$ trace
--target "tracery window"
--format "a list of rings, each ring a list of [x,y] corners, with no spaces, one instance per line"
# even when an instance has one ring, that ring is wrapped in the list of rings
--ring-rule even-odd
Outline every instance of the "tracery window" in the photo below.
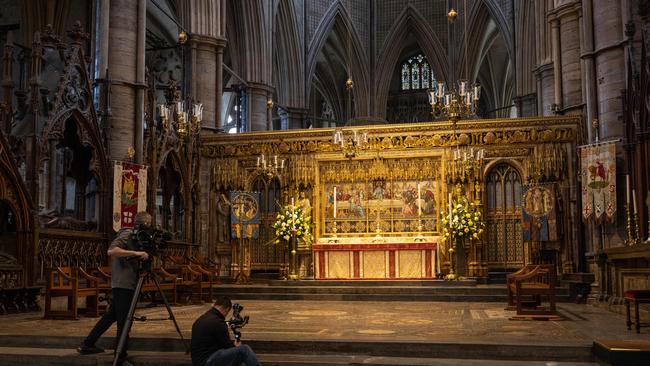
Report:
[[[434,78],[431,72],[430,66],[425,56],[419,54],[408,59],[402,64],[401,73],[401,90],[417,90],[428,89],[432,84]]]

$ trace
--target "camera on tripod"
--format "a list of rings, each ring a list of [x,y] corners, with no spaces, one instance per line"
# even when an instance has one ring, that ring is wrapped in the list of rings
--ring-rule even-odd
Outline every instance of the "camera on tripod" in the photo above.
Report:
[[[249,316],[242,316],[241,311],[245,308],[236,302],[233,306],[233,313],[232,318],[228,321],[228,325],[232,331],[236,341],[240,341],[241,337],[241,333],[239,329],[243,328],[247,324],[249,320]]]
[[[136,250],[146,252],[149,256],[150,260],[155,256],[157,256],[160,250],[165,247],[168,240],[171,240],[172,236],[170,232],[156,228],[152,228],[142,225],[138,225],[134,230],[132,236],[135,242]]]

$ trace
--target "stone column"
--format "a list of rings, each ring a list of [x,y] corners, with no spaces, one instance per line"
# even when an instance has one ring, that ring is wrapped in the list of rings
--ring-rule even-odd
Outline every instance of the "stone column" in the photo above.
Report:
[[[141,115],[136,114],[136,93],[146,85],[138,82],[138,61],[144,60],[139,55],[144,53],[144,42],[140,43],[139,39],[144,40],[144,33],[140,39],[138,32],[146,21],[146,12],[142,12],[141,9],[146,9],[146,0],[111,0],[110,9],[108,64],[110,68],[111,92],[111,108],[112,114],[108,120],[110,132],[110,145],[111,157],[115,159],[126,159],[128,149],[136,146],[135,133],[141,126],[142,122]],[[138,111],[144,110],[141,105]],[[140,133],[139,138],[143,138]]]
[[[582,99],[581,65],[580,30],[579,26],[580,22],[580,2],[572,2],[558,7],[554,9],[549,14],[553,32],[553,56],[555,80],[555,103],[559,105],[563,113],[582,113]]]
[[[269,124],[267,110],[267,100],[272,94],[273,90],[271,86],[265,84],[249,82],[248,85],[248,111],[247,111],[249,131],[266,131]]]
[[[552,52],[554,84],[554,97],[553,101],[557,108],[561,108],[562,104],[562,76],[561,55],[560,32],[560,24],[559,19],[555,18],[550,20],[551,24],[551,32]]]
[[[597,86],[596,94],[598,98],[598,112],[601,129],[601,139],[608,139],[624,136],[623,124],[619,121],[622,111],[621,98],[621,91],[625,86],[625,62],[624,49],[625,45],[623,31],[621,3],[616,1],[600,0],[593,0],[593,25],[595,45],[594,56]]]
[[[582,44],[583,72],[582,76],[584,88],[585,88],[583,98],[585,105],[587,123],[590,123],[594,118],[598,118],[598,111],[596,87],[595,67],[594,62],[594,45],[593,22],[593,0],[582,0]],[[593,141],[593,129],[587,128],[587,134],[589,143]]]
[[[218,127],[218,119],[216,114],[217,88],[217,52],[218,42],[217,38],[208,36],[192,34],[190,38],[190,44],[192,49],[193,65],[191,81],[193,94],[191,98],[203,104],[203,126]]]
[[[305,125],[309,110],[305,108],[283,107],[279,111],[279,115],[283,122],[285,121],[289,129],[297,129],[305,128],[309,127]]]
[[[216,68],[215,72],[216,78],[215,82],[216,86],[215,95],[215,108],[214,115],[215,120],[214,127],[218,129],[222,130],[224,125],[223,110],[223,54],[226,43],[225,38],[217,38],[216,55]]]

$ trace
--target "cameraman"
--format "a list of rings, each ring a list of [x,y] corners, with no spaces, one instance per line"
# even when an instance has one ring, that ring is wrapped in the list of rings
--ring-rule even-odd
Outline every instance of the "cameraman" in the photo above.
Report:
[[[77,349],[80,354],[89,354],[105,352],[95,345],[97,340],[110,328],[113,323],[117,322],[117,331],[116,344],[120,336],[127,317],[138,279],[139,261],[145,261],[149,258],[146,252],[136,250],[136,241],[133,234],[134,230],[130,228],[120,230],[108,249],[107,254],[111,259],[112,264],[111,275],[112,301],[108,309],[96,324],[87,337]],[[152,216],[146,212],[138,212],[135,217],[135,225],[138,229],[147,229],[152,227]],[[118,357],[118,364],[125,366],[132,365],[126,360],[126,345],[124,350]]]
[[[261,365],[252,349],[247,345],[242,344],[238,341],[234,342],[230,339],[227,322],[225,320],[232,308],[231,300],[225,296],[218,296],[212,307],[204,314],[195,321],[192,327],[191,352],[192,366],[211,366],[234,365],[244,364],[247,366],[256,366]]]

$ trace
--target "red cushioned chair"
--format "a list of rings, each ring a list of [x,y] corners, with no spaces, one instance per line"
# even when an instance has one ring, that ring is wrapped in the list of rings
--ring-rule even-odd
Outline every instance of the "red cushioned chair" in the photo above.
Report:
[[[627,320],[627,326],[628,330],[631,330],[631,326],[633,323],[630,316],[630,303],[634,303],[635,309],[635,320],[636,332],[640,334],[640,327],[650,327],[650,323],[641,323],[639,316],[639,303],[650,303],[650,290],[629,290],[624,293],[624,299],[626,304]]]

